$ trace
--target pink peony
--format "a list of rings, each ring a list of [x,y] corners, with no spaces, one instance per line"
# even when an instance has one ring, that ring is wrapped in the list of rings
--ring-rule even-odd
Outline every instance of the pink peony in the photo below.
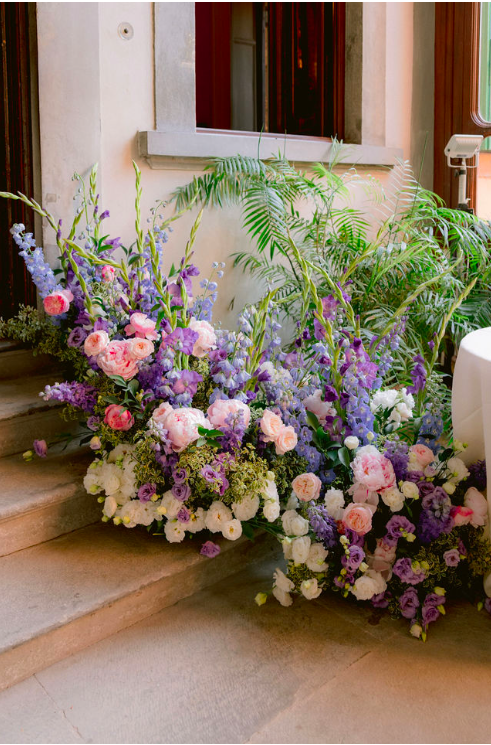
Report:
[[[275,441],[279,435],[284,425],[281,417],[266,409],[263,414],[262,418],[258,421],[265,440],[267,442]]]
[[[169,439],[175,452],[181,452],[192,442],[199,439],[198,426],[210,428],[210,423],[206,420],[202,411],[194,408],[182,408],[174,409],[167,403],[162,403],[153,413],[152,418],[167,430]]]
[[[372,491],[369,488],[363,484],[355,482],[349,489],[348,492],[352,497],[355,502],[360,503],[368,503],[373,504],[377,507],[379,500],[378,492]]]
[[[488,513],[488,504],[486,499],[475,487],[471,487],[466,492],[464,496],[464,505],[472,510],[473,514],[471,517],[470,522],[473,527],[478,527],[483,526],[487,523]]]
[[[451,508],[450,514],[453,520],[455,526],[459,526],[467,524],[470,522],[474,511],[470,508],[465,506],[455,506]]]
[[[47,314],[55,316],[60,315],[68,311],[70,303],[73,299],[73,295],[70,291],[65,289],[66,290],[56,291],[46,296],[43,301],[44,310],[45,310]]]
[[[134,335],[139,338],[145,338],[151,340],[155,340],[159,337],[156,331],[155,332],[156,323],[152,320],[148,318],[145,314],[137,312],[132,314],[130,317],[130,324],[125,327],[125,331],[128,336]]]
[[[154,351],[154,347],[153,342],[149,340],[144,338],[135,338],[128,341],[128,348],[130,353],[134,358],[138,360],[142,360],[150,356]]]
[[[251,413],[248,405],[236,399],[218,399],[207,409],[207,417],[211,424],[215,428],[219,428],[227,426],[226,420],[231,414],[235,416],[240,412],[243,414],[242,421],[245,427],[249,425]]]
[[[87,336],[84,342],[84,351],[87,356],[95,356],[101,353],[107,346],[109,342],[109,338],[108,333],[102,330],[100,331],[95,331]]]
[[[351,503],[344,510],[342,518],[342,522],[344,526],[360,535],[363,535],[370,531],[372,524],[372,513],[370,509],[363,504],[355,503]]]
[[[327,416],[332,416],[336,414],[336,410],[331,407],[329,403],[322,400],[322,391],[318,388],[314,393],[314,394],[304,399],[304,405],[306,410],[312,412],[318,419],[321,424],[324,424]]]
[[[373,446],[369,445],[361,448],[351,465],[356,481],[364,485],[371,491],[378,491],[393,487],[396,482],[395,474],[393,468],[392,463],[386,458]]]
[[[200,321],[192,318],[189,324],[189,328],[198,334],[198,338],[194,345],[192,354],[197,357],[203,357],[210,351],[216,347],[217,338],[213,327],[206,321]]]
[[[321,480],[313,473],[304,473],[295,478],[292,483],[292,488],[296,496],[303,501],[309,501],[319,499],[322,484]]]
[[[294,449],[297,444],[298,440],[297,434],[292,426],[283,426],[274,442],[275,442],[276,455],[282,455]]]
[[[126,431],[132,427],[134,423],[134,418],[129,411],[120,405],[112,404],[106,408],[104,422],[112,429]]]
[[[137,362],[131,352],[129,340],[123,341],[110,341],[97,358],[97,362],[99,366],[108,376],[115,375],[121,376],[123,379],[128,380],[134,377],[138,372]]]
[[[429,465],[435,460],[435,456],[432,450],[426,446],[422,444],[417,444],[410,447],[409,452],[418,463],[422,469]]]
[[[113,281],[115,276],[115,270],[112,266],[108,265],[104,265],[106,266],[103,266],[101,272],[103,281],[107,283],[109,283]]]

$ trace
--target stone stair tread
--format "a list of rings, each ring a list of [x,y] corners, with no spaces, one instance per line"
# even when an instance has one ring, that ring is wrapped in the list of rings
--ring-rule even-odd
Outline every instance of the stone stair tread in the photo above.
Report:
[[[19,454],[0,459],[0,521],[11,518],[62,500],[85,494],[82,481],[88,466],[94,455],[84,447],[73,451],[66,451],[43,459],[36,457],[32,462],[26,463]]]
[[[203,539],[199,538],[179,544],[168,544],[163,537],[153,537],[137,529],[117,528],[99,523],[47,542],[0,558],[0,630],[0,655],[95,612],[131,594],[138,594],[151,585],[207,562],[216,561],[199,555],[199,548]],[[243,537],[237,541],[220,540],[222,554],[247,541]]]
[[[0,339],[0,353],[5,352],[9,352],[15,350],[20,350],[26,347],[21,342],[16,340],[6,339]]]
[[[14,379],[0,380],[0,421],[7,421],[21,415],[47,410],[57,405],[57,402],[45,401],[38,395],[48,383],[52,385],[56,382],[62,382],[61,374],[54,372],[22,377]],[[33,432],[33,439],[37,435]]]

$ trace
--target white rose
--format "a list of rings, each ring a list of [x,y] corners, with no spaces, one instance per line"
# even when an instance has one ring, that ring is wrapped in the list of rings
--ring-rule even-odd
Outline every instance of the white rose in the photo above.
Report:
[[[104,502],[103,513],[109,518],[113,517],[116,511],[118,506],[116,501],[113,496],[108,496]]]
[[[397,512],[401,510],[404,504],[404,494],[399,491],[396,487],[392,487],[388,489],[384,489],[381,493],[381,497],[383,502],[390,508],[392,512]]]
[[[448,460],[447,464],[447,468],[451,475],[447,480],[453,483],[458,483],[466,478],[470,475],[468,470],[464,462],[460,458],[456,457],[453,457]]]
[[[344,442],[344,446],[348,448],[349,450],[353,450],[359,447],[359,441],[358,437],[354,436],[349,436],[345,438]]]
[[[182,507],[182,502],[176,499],[170,490],[165,492],[160,503],[160,504],[157,508],[157,514],[165,516],[169,521],[175,518]]]
[[[300,516],[295,510],[288,510],[283,513],[282,518],[283,529],[286,535],[292,535],[301,536],[308,533],[308,521]]]
[[[324,561],[328,555],[328,552],[321,543],[313,543],[310,548],[308,557],[305,563],[310,570],[316,572],[322,572],[328,570],[328,564]]]
[[[289,593],[282,590],[277,586],[274,586],[272,592],[273,596],[275,597],[282,606],[287,607],[291,606],[293,601]]]
[[[208,510],[205,521],[206,526],[212,533],[221,532],[226,523],[232,520],[233,516],[231,511],[222,501],[214,501]]]
[[[242,533],[242,525],[239,519],[231,519],[224,524],[222,528],[222,534],[226,539],[234,541],[241,537]]]
[[[342,490],[332,488],[327,490],[325,494],[324,501],[328,514],[336,520],[341,520],[345,504],[345,500]]]
[[[294,590],[295,586],[293,582],[278,568],[276,568],[273,574],[274,582],[274,586],[277,587],[285,592],[289,592]]]
[[[306,536],[302,536],[294,539],[292,543],[292,557],[295,564],[302,564],[306,562],[308,558],[310,549],[311,541],[310,537]]]
[[[419,491],[417,486],[415,483],[408,481],[404,481],[401,489],[402,493],[406,498],[415,499],[419,499]]]
[[[280,506],[279,502],[269,501],[264,504],[263,510],[263,514],[266,519],[270,522],[274,522],[279,517],[280,511]]]
[[[190,519],[186,526],[187,531],[194,534],[201,531],[205,529],[205,522],[206,514],[203,508],[199,507],[190,515]]]
[[[185,537],[185,529],[184,525],[177,520],[168,520],[165,525],[164,532],[168,542],[173,543],[182,542]]]
[[[241,521],[246,521],[252,519],[256,514],[259,508],[260,501],[258,495],[251,497],[245,497],[240,503],[234,502],[232,505],[233,512],[236,518]]]
[[[315,599],[320,596],[322,591],[320,587],[318,587],[318,582],[316,578],[310,578],[312,579],[305,580],[300,584],[300,589],[304,597],[309,600]]]

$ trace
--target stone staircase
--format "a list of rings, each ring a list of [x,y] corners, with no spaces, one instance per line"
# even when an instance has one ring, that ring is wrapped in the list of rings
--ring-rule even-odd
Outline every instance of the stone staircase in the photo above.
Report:
[[[117,528],[100,523],[100,504],[83,489],[82,478],[92,455],[81,448],[25,463],[20,453],[32,447],[33,438],[50,440],[56,433],[67,429],[67,424],[59,418],[56,404],[44,402],[38,395],[43,386],[61,380],[48,359],[37,357],[17,345],[0,341],[0,598],[0,691],[93,643],[111,635],[242,569],[246,563],[268,557],[275,547],[264,534],[251,543],[243,538],[236,542],[222,541],[220,556],[210,560],[199,554],[200,539],[172,546],[137,529]]]

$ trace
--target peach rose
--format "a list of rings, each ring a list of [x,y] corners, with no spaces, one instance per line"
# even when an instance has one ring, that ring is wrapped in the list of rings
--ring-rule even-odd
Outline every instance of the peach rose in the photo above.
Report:
[[[303,501],[311,501],[319,498],[322,484],[321,480],[313,473],[305,473],[298,476],[292,481],[292,488],[296,496]]]
[[[56,291],[46,296],[43,301],[44,310],[47,314],[55,316],[60,315],[68,311],[70,303],[73,299],[73,295],[70,290],[64,289],[66,290]]]
[[[474,514],[472,509],[468,507],[464,506],[455,506],[451,508],[450,514],[454,522],[454,526],[459,526],[467,524],[470,522],[473,515]]]
[[[306,410],[312,412],[318,419],[321,424],[324,424],[327,416],[332,416],[336,414],[335,410],[329,403],[322,400],[322,391],[318,388],[314,393],[314,394],[305,398],[303,402]]]
[[[342,522],[345,527],[361,535],[363,535],[370,531],[372,524],[372,513],[370,509],[363,504],[355,503],[350,503],[345,509],[343,513]]]
[[[282,455],[294,449],[297,444],[298,440],[297,434],[292,426],[283,426],[278,436],[275,441],[276,455]]]
[[[410,447],[409,452],[417,462],[421,467],[422,469],[431,464],[435,459],[435,455],[431,449],[426,446],[422,444],[417,444]]]
[[[115,276],[115,270],[112,266],[108,265],[104,265],[106,266],[103,266],[101,272],[103,281],[107,283],[109,283],[113,281]]]
[[[210,423],[206,420],[202,411],[194,408],[183,408],[173,409],[167,402],[159,406],[153,413],[152,418],[159,423],[167,430],[169,439],[175,452],[181,452],[192,442],[199,438],[198,426],[210,428]]]
[[[134,418],[129,411],[120,405],[112,404],[106,408],[105,413],[104,422],[112,429],[126,431],[132,427],[134,423]]]
[[[235,416],[242,412],[242,421],[245,427],[249,425],[251,413],[248,405],[239,400],[233,399],[218,399],[207,409],[207,416],[212,426],[218,428],[227,426],[226,419],[231,415]]]
[[[483,526],[487,523],[488,515],[488,504],[486,499],[475,487],[471,487],[466,492],[464,496],[464,505],[474,511],[469,521],[473,527],[478,527]]]
[[[105,349],[109,342],[109,338],[108,333],[102,330],[100,331],[94,331],[87,336],[84,342],[84,351],[87,356],[95,356],[101,353]]]
[[[137,312],[132,314],[130,317],[130,324],[125,327],[125,331],[128,336],[134,335],[140,338],[145,338],[151,340],[155,340],[159,337],[156,331],[155,332],[156,323],[152,320],[148,318],[145,314]]]
[[[217,340],[214,328],[206,321],[202,321],[192,318],[189,324],[189,328],[198,334],[198,338],[194,345],[192,354],[197,357],[203,357],[210,351],[216,347]]]
[[[129,341],[110,341],[97,358],[97,362],[99,366],[108,376],[115,375],[121,376],[123,379],[128,380],[134,377],[138,372],[138,367],[136,361],[129,348]]]
[[[371,491],[378,491],[393,487],[396,482],[395,474],[393,468],[392,463],[379,452],[374,446],[369,445],[361,448],[351,465],[356,481],[364,485]]]
[[[284,426],[282,418],[266,408],[262,417],[259,421],[260,428],[265,437],[263,439],[267,442],[275,441],[279,435],[281,430]]]
[[[154,347],[153,342],[149,340],[144,338],[138,338],[138,337],[128,341],[128,346],[129,352],[135,359],[140,360],[144,359],[150,356],[154,351]]]

